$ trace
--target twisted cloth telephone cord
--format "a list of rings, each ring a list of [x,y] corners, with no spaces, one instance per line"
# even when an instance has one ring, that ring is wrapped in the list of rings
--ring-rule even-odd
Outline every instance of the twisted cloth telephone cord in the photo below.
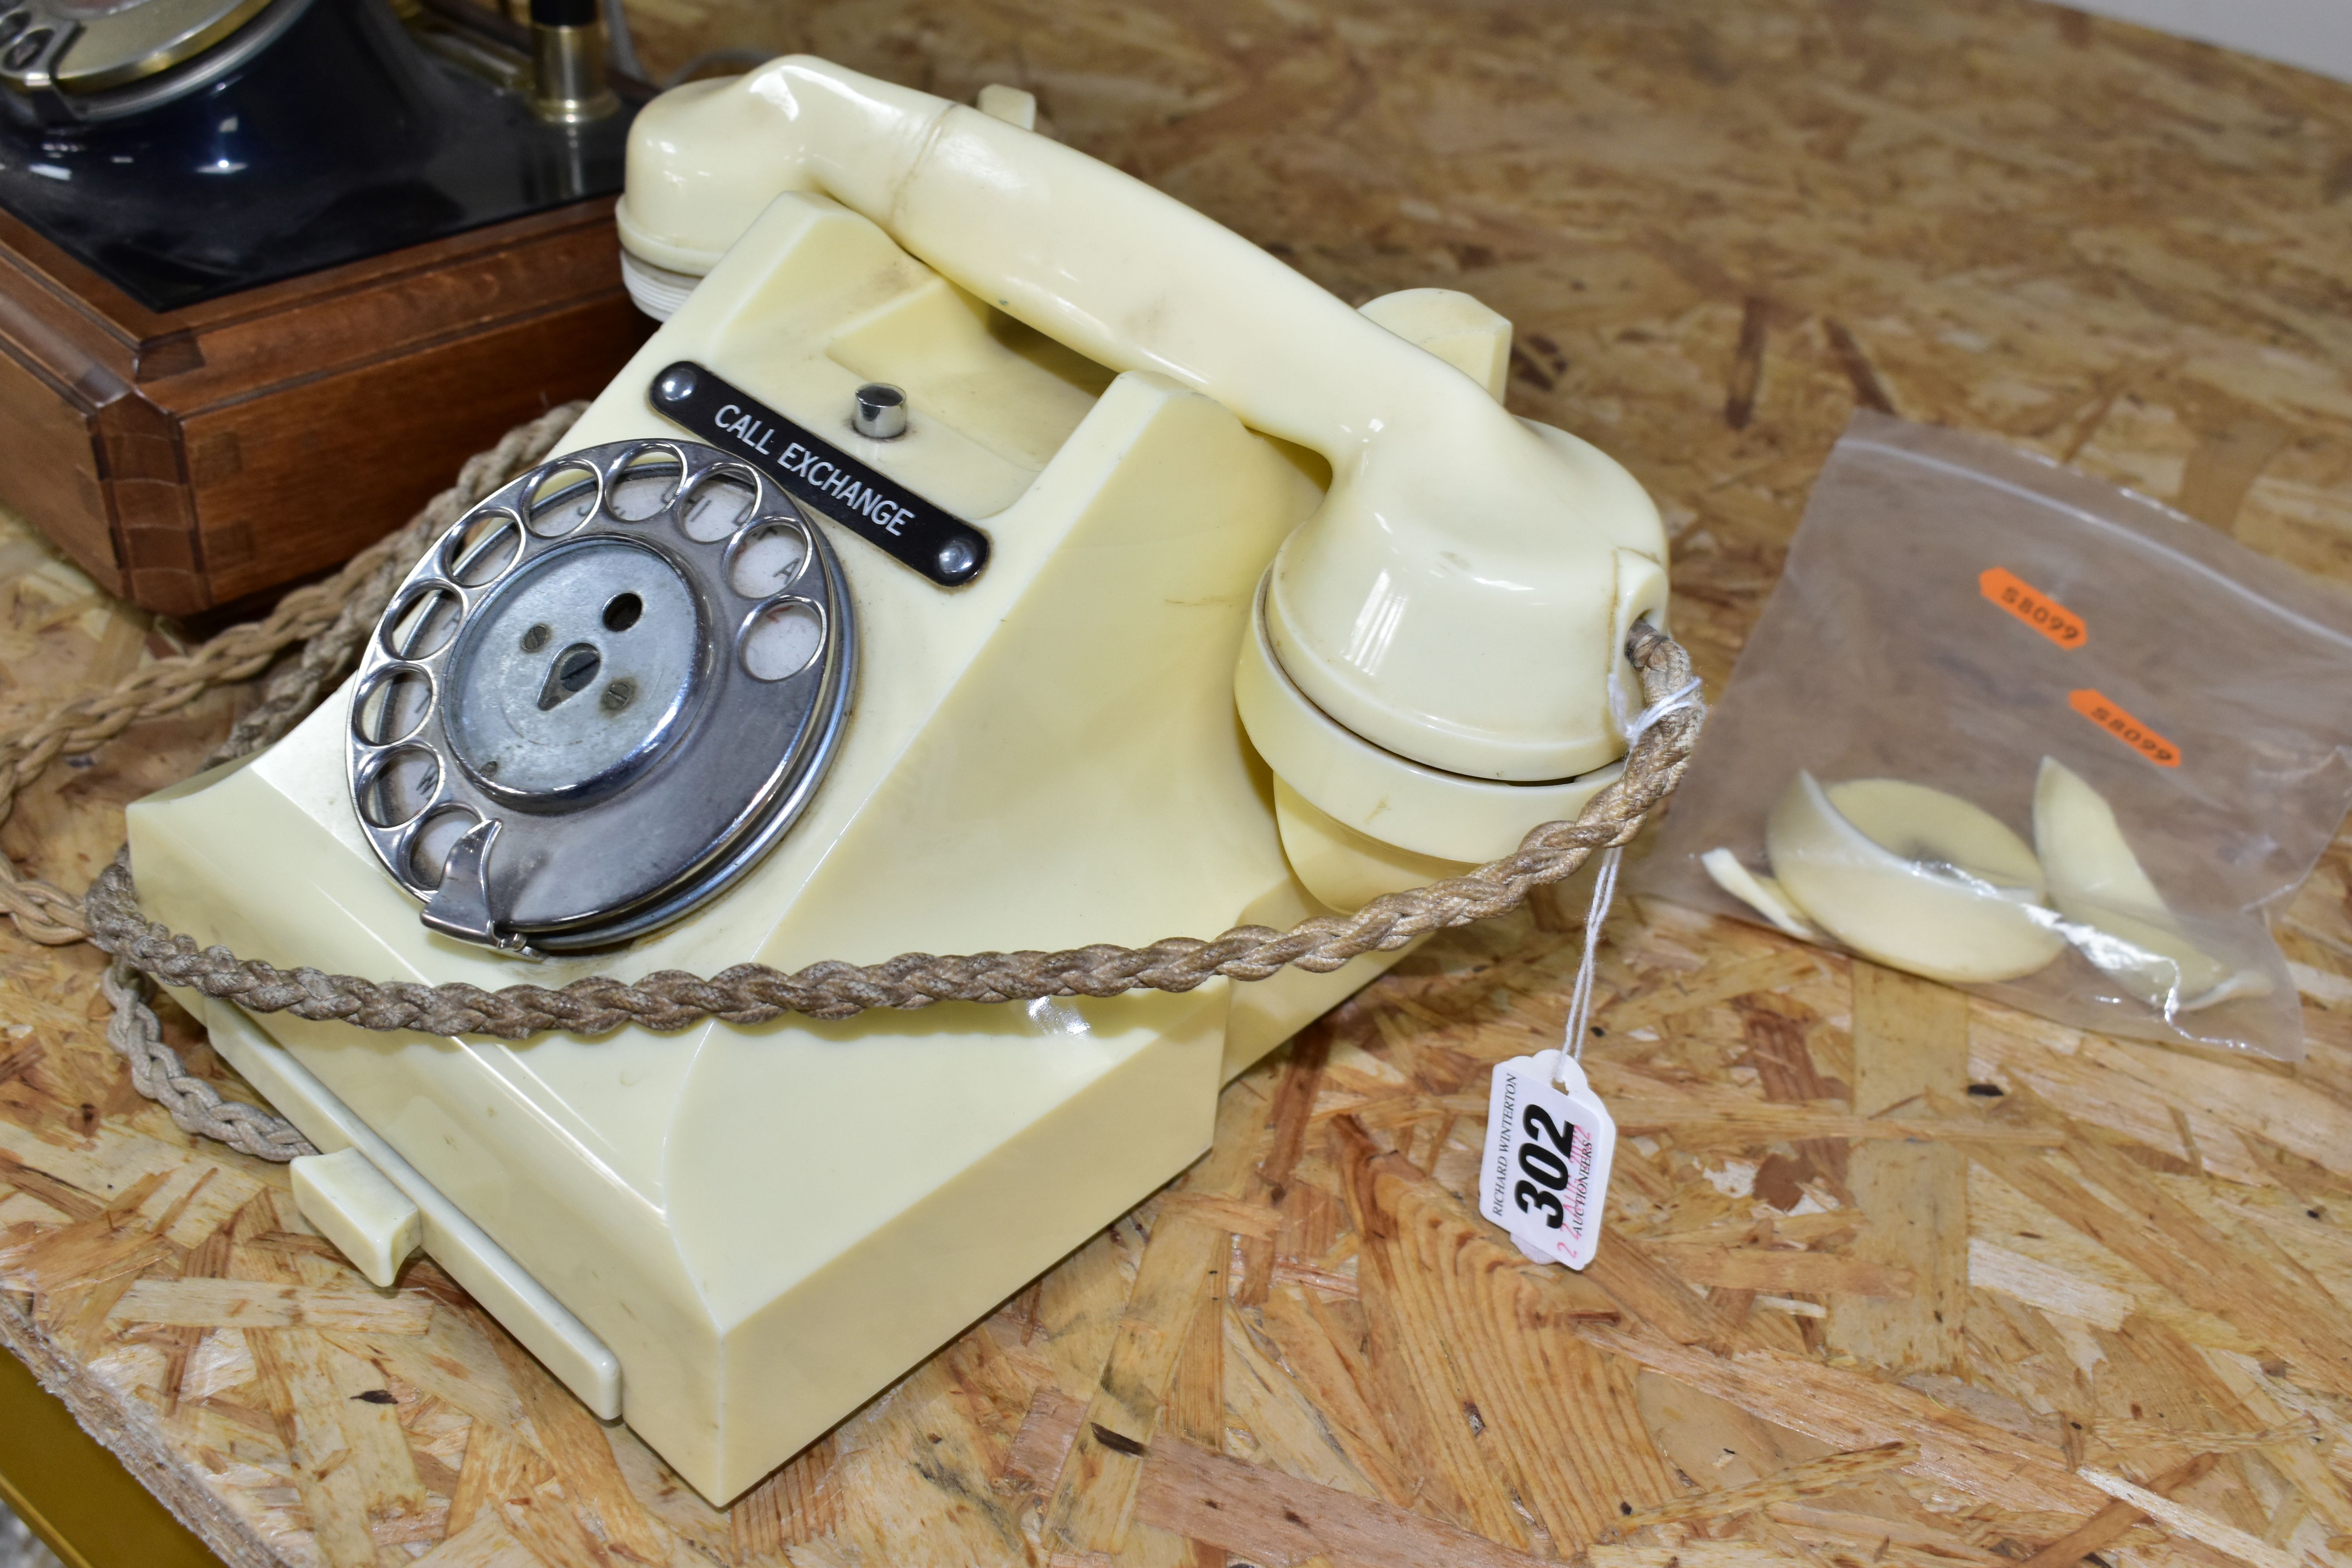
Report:
[[[599,974],[553,988],[524,984],[492,992],[471,984],[377,982],[302,967],[289,971],[177,934],[142,914],[125,849],[79,899],[0,859],[0,907],[30,939],[57,945],[86,939],[113,958],[103,984],[115,1011],[109,1039],[130,1063],[138,1090],[164,1106],[181,1128],[274,1161],[313,1152],[289,1122],[228,1100],[178,1061],[141,990],[140,975],[244,1007],[382,1030],[523,1038],[549,1029],[596,1035],[630,1023],[671,1031],[710,1017],[748,1025],[792,1013],[835,1020],[874,1007],[913,1008],[949,999],[988,1003],[1075,995],[1111,997],[1137,988],[1186,992],[1212,979],[1262,980],[1289,965],[1325,973],[1366,952],[1392,951],[1427,934],[1514,910],[1534,888],[1570,877],[1593,852],[1627,843],[1681,778],[1703,721],[1686,652],[1662,632],[1642,622],[1627,644],[1647,702],[1664,706],[1631,746],[1621,777],[1592,796],[1576,820],[1537,826],[1511,854],[1449,879],[1378,898],[1352,914],[1311,917],[1286,931],[1240,925],[1213,939],[1168,938],[1137,950],[1105,943],[1055,952],[908,953],[869,966],[826,960],[790,973],[746,963],[708,977],[665,970],[629,983]],[[351,667],[395,587],[425,550],[484,497],[549,454],[581,411],[571,404],[519,428],[462,467],[458,480],[403,529],[360,553],[331,579],[289,593],[265,620],[232,628],[188,654],[154,662],[106,691],[69,701],[43,721],[0,740],[0,819],[20,791],[62,758],[90,752],[135,722],[181,710],[214,688],[251,679],[299,644],[299,655],[273,676],[207,764],[245,757],[282,737],[324,699]]]

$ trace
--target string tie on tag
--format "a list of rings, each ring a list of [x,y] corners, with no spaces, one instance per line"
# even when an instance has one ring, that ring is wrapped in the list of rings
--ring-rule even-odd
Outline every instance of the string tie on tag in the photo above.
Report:
[[[1664,698],[1646,708],[1624,725],[1623,734],[1629,751],[1648,729],[1673,712],[1701,706],[1701,679],[1695,675]]]
[[[1580,1060],[1590,1017],[1599,942],[1613,900],[1622,853],[1622,847],[1611,847],[1601,858],[1582,936],[1582,950],[1570,1006],[1563,1046],[1564,1058]]]
[[[1622,855],[1622,846],[1612,846],[1600,858],[1590,907],[1581,937],[1582,948],[1568,1016],[1563,1047],[1563,1059],[1580,1061],[1589,1027],[1600,940],[1613,902]],[[1675,690],[1634,717],[1622,727],[1629,751],[1647,730],[1672,712],[1702,706],[1700,679],[1695,676]]]

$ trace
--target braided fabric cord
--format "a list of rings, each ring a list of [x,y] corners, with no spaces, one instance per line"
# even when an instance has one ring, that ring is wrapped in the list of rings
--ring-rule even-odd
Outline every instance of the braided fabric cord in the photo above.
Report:
[[[1,870],[0,904],[37,941],[89,940],[115,959],[106,986],[118,1009],[110,1038],[131,1062],[140,1090],[165,1104],[181,1125],[272,1160],[310,1152],[291,1127],[250,1108],[223,1102],[173,1058],[131,977],[136,973],[244,1007],[376,1029],[520,1038],[551,1029],[594,1035],[630,1024],[673,1031],[711,1017],[748,1025],[791,1014],[837,1020],[874,1007],[914,1008],[950,1000],[992,1003],[1063,996],[1114,996],[1136,989],[1187,992],[1213,979],[1262,980],[1290,965],[1325,973],[1364,953],[1394,951],[1423,935],[1507,912],[1538,887],[1567,879],[1594,852],[1627,843],[1681,778],[1703,721],[1686,652],[1644,622],[1627,643],[1647,703],[1661,707],[1631,748],[1621,777],[1594,795],[1576,820],[1537,826],[1513,853],[1453,879],[1380,898],[1351,915],[1314,917],[1286,931],[1240,925],[1213,939],[1168,938],[1137,950],[1105,943],[1065,951],[901,955],[876,965],[824,961],[791,973],[747,963],[708,977],[664,970],[632,983],[594,975],[555,988],[522,984],[492,992],[470,984],[378,982],[303,967],[289,971],[195,942],[144,917],[125,850],[81,899]],[[458,485],[328,583],[290,595],[268,620],[226,634],[184,659],[162,662],[103,696],[69,704],[44,724],[0,742],[0,816],[19,789],[58,757],[92,749],[136,720],[183,707],[212,686],[250,678],[289,645],[304,642],[301,657],[271,680],[261,701],[214,756],[222,761],[261,748],[291,729],[339,680],[409,565],[476,500],[549,451],[577,412],[567,407],[520,429],[467,465]]]
[[[207,1080],[191,1074],[162,1037],[160,1020],[142,994],[142,976],[126,963],[117,960],[101,973],[101,990],[114,1010],[108,1032],[109,1042],[130,1066],[133,1086],[142,1095],[164,1106],[176,1125],[188,1132],[217,1140],[256,1157],[280,1163],[318,1152],[291,1123],[249,1104],[225,1100]]]
[[[190,653],[147,665],[105,692],[68,701],[42,721],[0,740],[0,819],[5,819],[20,792],[63,758],[91,752],[135,723],[181,710],[217,687],[252,679],[298,643],[300,655],[268,678],[259,699],[205,762],[207,766],[251,753],[290,731],[347,673],[396,586],[430,544],[482,499],[550,452],[586,405],[574,402],[519,427],[462,466],[457,484],[435,498],[408,525],[359,552],[331,578],[289,593],[264,620],[234,627]],[[290,1122],[251,1105],[226,1100],[205,1079],[189,1073],[166,1041],[136,969],[118,960],[102,974],[101,989],[113,1008],[108,1040],[130,1066],[134,1088],[164,1108],[180,1129],[279,1163],[317,1152]],[[84,941],[89,932],[84,900],[21,872],[0,856],[0,907],[28,939],[53,946]]]
[[[248,680],[265,671],[289,646],[303,645],[297,661],[270,677],[258,701],[207,761],[207,765],[256,752],[289,731],[341,680],[397,584],[432,542],[482,498],[547,454],[585,407],[575,402],[519,427],[465,464],[456,485],[436,496],[413,521],[359,553],[331,578],[288,593],[266,619],[232,627],[191,653],[148,664],[106,691],[73,700],[26,730],[0,739],[0,820],[9,815],[18,794],[60,760],[92,752],[135,723],[179,711],[217,687]],[[89,935],[82,898],[24,874],[0,857],[0,906],[26,938],[52,946],[81,942]]]

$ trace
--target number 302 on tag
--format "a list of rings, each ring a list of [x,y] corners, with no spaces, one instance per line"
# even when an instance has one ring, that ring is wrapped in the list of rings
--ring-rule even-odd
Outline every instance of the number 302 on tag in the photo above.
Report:
[[[1481,1179],[1481,1208],[1486,1218],[1511,1233],[1525,1255],[1581,1269],[1591,1261],[1597,1248],[1615,1141],[1614,1121],[1589,1086],[1580,1064],[1555,1049],[1499,1063],[1494,1075]]]

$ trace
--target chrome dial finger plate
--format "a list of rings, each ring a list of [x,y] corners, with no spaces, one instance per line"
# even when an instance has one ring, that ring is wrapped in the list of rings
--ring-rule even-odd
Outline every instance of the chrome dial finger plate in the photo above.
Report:
[[[393,595],[353,681],[348,724],[351,798],[362,830],[389,874],[425,906],[425,923],[447,934],[512,950],[562,952],[614,946],[679,918],[748,872],[793,824],[829,765],[845,726],[855,667],[855,617],[839,562],[821,529],[771,479],[716,449],[688,440],[610,443],[551,459],[488,497],[440,538]]]
[[[254,57],[296,21],[312,0],[0,0],[0,86],[52,110],[51,119],[110,119],[192,95]]]

